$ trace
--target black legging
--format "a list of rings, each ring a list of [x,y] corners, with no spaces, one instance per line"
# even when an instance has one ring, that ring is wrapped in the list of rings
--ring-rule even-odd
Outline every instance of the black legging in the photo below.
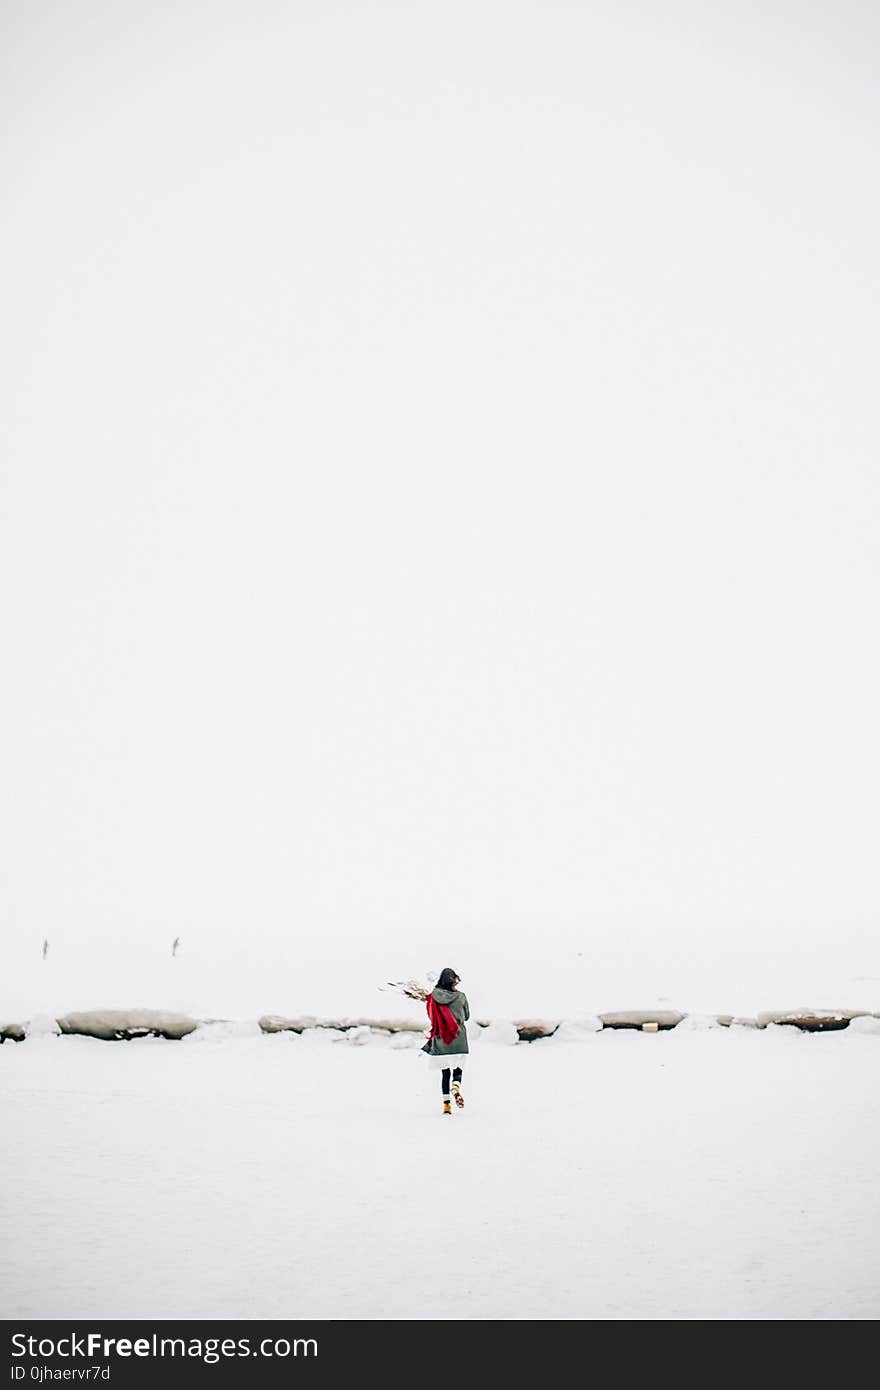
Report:
[[[446,1068],[441,1071],[441,1084],[442,1094],[447,1097],[450,1093],[450,1068]],[[452,1080],[460,1083],[462,1076],[462,1068],[457,1067],[452,1072]]]

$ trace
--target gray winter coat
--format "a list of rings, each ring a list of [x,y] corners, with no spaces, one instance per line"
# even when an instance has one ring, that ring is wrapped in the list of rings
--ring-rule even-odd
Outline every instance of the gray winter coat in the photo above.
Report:
[[[469,1007],[466,995],[458,990],[447,990],[436,986],[431,992],[435,1001],[450,1008],[459,1025],[458,1033],[451,1043],[445,1043],[438,1037],[431,1038],[421,1049],[431,1056],[454,1056],[469,1053],[466,1022],[469,1018]]]

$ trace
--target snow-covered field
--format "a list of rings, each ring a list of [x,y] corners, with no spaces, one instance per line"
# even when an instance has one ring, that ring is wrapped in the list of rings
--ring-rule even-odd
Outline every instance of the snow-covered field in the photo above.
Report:
[[[546,1042],[508,1046],[506,1028],[475,1035],[463,1113],[441,1116],[437,1076],[425,1068],[417,1037],[315,1033],[263,1036],[250,1024],[214,1026],[178,1043],[150,1039],[115,1044],[74,1037],[36,1037],[0,1048],[0,1083],[6,1140],[0,1236],[0,1311],[5,1318],[294,1318],[857,1319],[880,1315],[880,1188],[875,1180],[880,1140],[880,1021],[866,1018],[837,1033],[708,1028],[691,1018],[667,1034],[567,1030]]]

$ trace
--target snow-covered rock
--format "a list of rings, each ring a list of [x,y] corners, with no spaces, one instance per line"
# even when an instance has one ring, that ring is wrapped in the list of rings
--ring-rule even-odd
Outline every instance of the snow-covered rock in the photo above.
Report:
[[[303,1016],[295,1019],[274,1015],[262,1015],[258,1021],[259,1027],[264,1033],[291,1032],[301,1034],[306,1030],[318,1026],[318,1018],[311,1016]]]
[[[0,1044],[6,1041],[23,1041],[27,1035],[24,1026],[20,1024],[11,1022],[0,1026]]]
[[[539,1039],[553,1036],[559,1027],[558,1021],[549,1021],[541,1019],[516,1020],[514,1024],[519,1040],[525,1042],[532,1042]]]
[[[646,1024],[656,1024],[659,1029],[668,1029],[676,1027],[686,1016],[676,1010],[655,1009],[644,1010],[627,1010],[605,1013],[598,1015],[604,1027],[640,1029]]]
[[[345,1031],[366,1028],[387,1033],[422,1033],[426,1024],[410,1019],[396,1019],[384,1018],[372,1019],[359,1017],[355,1018],[327,1019],[310,1016],[303,1016],[296,1018],[274,1015],[262,1015],[259,1020],[261,1030],[268,1033],[287,1031],[301,1033],[308,1029],[322,1028],[338,1031]]]
[[[107,1040],[128,1040],[139,1037],[156,1036],[177,1041],[197,1029],[197,1021],[182,1014],[146,1009],[129,1009],[125,1010],[98,1010],[68,1014],[58,1018],[57,1022],[63,1034],[77,1034]]]
[[[805,1031],[828,1031],[846,1028],[853,1018],[861,1016],[863,1012],[842,1009],[818,1010],[804,1007],[782,1011],[765,1011],[758,1014],[756,1021],[758,1027],[765,1027],[771,1024],[795,1026]]]

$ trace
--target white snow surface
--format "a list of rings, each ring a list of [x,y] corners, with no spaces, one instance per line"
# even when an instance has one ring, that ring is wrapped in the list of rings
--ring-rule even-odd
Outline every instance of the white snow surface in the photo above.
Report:
[[[880,1191],[875,1176],[880,1133],[880,1036],[864,1021],[838,1033],[806,1034],[790,1028],[715,1028],[693,1025],[651,1035],[583,1027],[531,1045],[493,1046],[475,1029],[464,1112],[441,1115],[438,1078],[424,1066],[417,1035],[259,1034],[250,1023],[215,1024],[178,1043],[152,1039],[113,1043],[44,1033],[0,1048],[0,1087],[7,1139],[0,1219],[0,1314],[5,1318],[434,1318],[441,1287],[443,1314],[462,1319],[870,1319],[880,1315]]]

